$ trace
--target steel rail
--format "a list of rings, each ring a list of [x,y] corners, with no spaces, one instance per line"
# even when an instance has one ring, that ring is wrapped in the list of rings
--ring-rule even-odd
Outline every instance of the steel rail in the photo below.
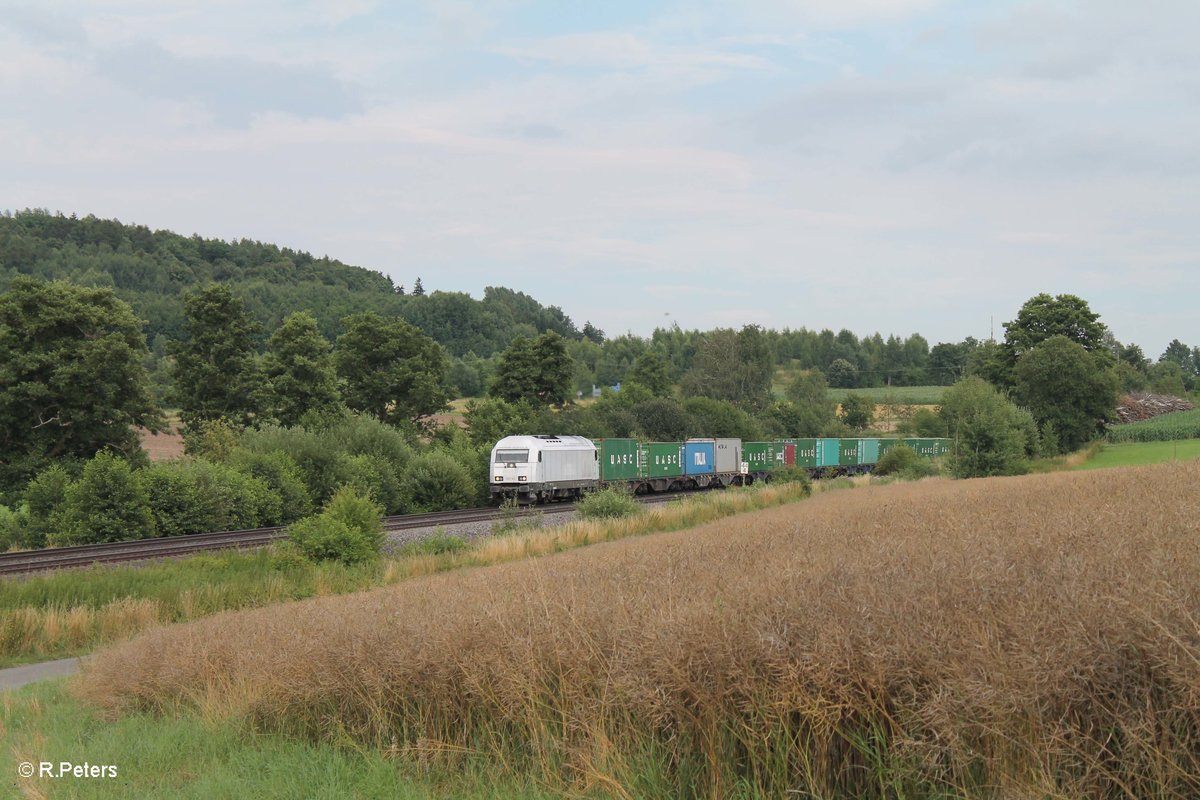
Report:
[[[287,538],[284,525],[263,528],[195,534],[118,542],[91,544],[0,553],[0,576],[25,574],[64,568],[78,568],[98,563],[107,564],[173,557],[226,549],[247,549],[264,547]],[[558,503],[544,506],[530,506],[509,510],[488,507],[383,517],[382,522],[385,531],[410,530],[471,523],[512,517],[518,519],[535,515],[567,513],[575,510],[574,503]],[[636,498],[647,505],[674,500],[680,495],[647,495]]]

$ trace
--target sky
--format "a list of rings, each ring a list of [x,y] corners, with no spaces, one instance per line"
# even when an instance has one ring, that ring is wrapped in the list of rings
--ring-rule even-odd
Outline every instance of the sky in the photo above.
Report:
[[[1200,47],[1200,4],[1190,0],[989,1],[809,0],[539,2],[455,0],[118,0],[11,4],[0,1],[0,209],[45,208],[215,238],[267,241],[384,272],[400,284],[481,296],[486,285],[513,287],[609,332],[647,335],[656,327],[765,326],[924,335],[932,343],[1002,335],[1023,302],[1039,292],[1078,294],[1120,338],[1156,357],[1173,338],[1200,345]]]

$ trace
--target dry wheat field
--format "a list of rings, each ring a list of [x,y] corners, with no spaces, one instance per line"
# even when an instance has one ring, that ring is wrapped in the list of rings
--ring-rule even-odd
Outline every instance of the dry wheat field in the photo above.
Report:
[[[634,797],[1196,797],[1200,787],[1200,465],[1190,464],[968,481],[933,480],[821,494],[800,504],[749,514],[690,530],[608,543],[536,559],[426,577],[376,591],[235,613],[156,630],[95,657],[75,688],[108,711],[188,709],[242,720],[251,728],[379,748],[408,763],[451,769],[466,759],[483,759],[500,770],[521,771],[569,794]]]

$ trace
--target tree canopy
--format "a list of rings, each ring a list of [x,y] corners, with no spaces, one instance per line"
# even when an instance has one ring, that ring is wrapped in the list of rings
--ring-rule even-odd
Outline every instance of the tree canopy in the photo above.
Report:
[[[550,331],[534,339],[519,337],[502,354],[490,392],[492,396],[514,403],[524,401],[537,405],[562,405],[570,398],[574,363],[567,351],[565,341],[556,333]]]
[[[174,384],[174,399],[179,403],[181,420],[191,428],[198,423],[223,419],[239,427],[251,424],[259,410],[262,378],[256,355],[255,339],[261,328],[245,309],[244,305],[226,286],[209,284],[185,296],[185,340],[171,343],[167,351],[175,358],[172,373]]]
[[[441,346],[403,319],[383,317],[372,312],[349,316],[342,322],[346,332],[337,339],[334,358],[338,375],[344,380],[343,399],[349,408],[369,414],[384,422],[393,423],[405,420],[417,423],[445,408],[448,401],[446,384],[447,358]]]
[[[163,421],[151,400],[143,359],[148,355],[140,320],[111,290],[83,288],[59,281],[47,282],[18,277],[0,298],[0,456],[0,491],[11,490],[54,461],[62,459],[89,459],[99,450],[110,449],[132,457],[142,452],[133,426],[160,427]]]
[[[306,412],[325,413],[335,410],[341,405],[330,343],[320,335],[315,318],[306,312],[293,312],[271,336],[264,364],[266,387],[265,411],[282,425],[291,426],[298,424]]]
[[[1014,394],[1017,401],[1029,410],[1043,431],[1052,430],[1062,451],[1067,452],[1077,449],[1102,431],[1104,422],[1114,413],[1117,396],[1117,376],[1110,359],[1097,352],[1089,352],[1080,344],[1061,334],[1046,339],[1019,357],[1014,372]]]

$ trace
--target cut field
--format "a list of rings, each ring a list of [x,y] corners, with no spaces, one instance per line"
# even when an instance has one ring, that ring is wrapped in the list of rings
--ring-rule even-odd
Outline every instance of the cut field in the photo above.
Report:
[[[1167,462],[1192,460],[1200,458],[1200,439],[1175,440],[1105,444],[1093,458],[1076,466],[1075,469],[1093,469],[1154,464]]]
[[[85,667],[77,689],[107,713],[189,712],[316,741],[354,743],[409,763],[433,763],[453,769],[479,757],[490,759],[498,774],[575,794],[629,797],[1196,797],[1200,785],[1200,542],[1195,533],[1200,462],[1149,467],[955,482],[940,480],[823,494],[805,503],[742,516],[690,530],[614,542],[543,558],[438,575],[371,592],[219,616],[151,632],[100,655]]]

